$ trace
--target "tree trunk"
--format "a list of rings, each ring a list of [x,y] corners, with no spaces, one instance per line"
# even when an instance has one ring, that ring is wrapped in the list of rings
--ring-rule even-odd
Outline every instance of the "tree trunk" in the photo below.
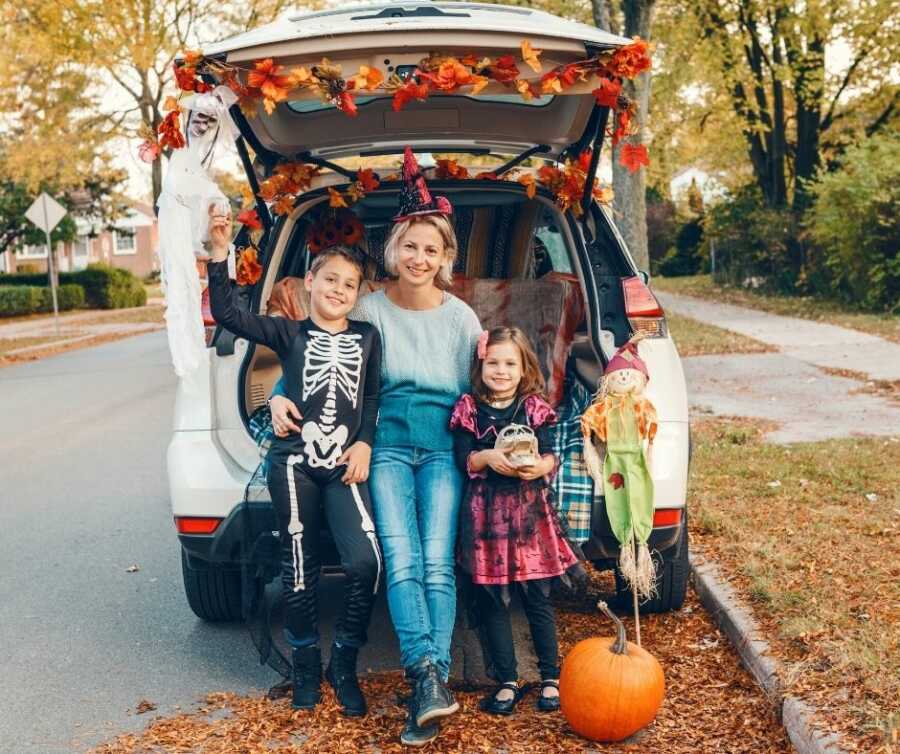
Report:
[[[649,270],[649,259],[646,216],[645,185],[645,173],[643,169],[632,173],[619,163],[618,148],[613,154],[613,180],[614,200],[613,207],[616,224],[625,241],[626,245],[639,269]],[[650,96],[650,73],[646,72],[633,80],[624,82],[623,91],[637,103],[637,133],[630,139],[635,143],[646,143],[646,125]],[[624,0],[623,5],[625,24],[624,35],[629,37],[638,36],[649,40],[654,0]]]
[[[157,202],[161,193],[162,181],[162,154],[152,163],[152,181],[153,203],[154,212],[156,212],[156,208]]]

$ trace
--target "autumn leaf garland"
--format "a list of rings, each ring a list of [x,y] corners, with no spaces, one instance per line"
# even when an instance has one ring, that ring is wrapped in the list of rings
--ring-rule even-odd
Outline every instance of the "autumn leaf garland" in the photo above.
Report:
[[[392,108],[398,112],[413,101],[424,101],[433,94],[450,94],[465,90],[467,94],[476,95],[493,81],[515,91],[526,101],[542,95],[562,93],[576,84],[596,80],[598,85],[592,92],[598,104],[609,108],[615,113],[609,132],[615,147],[620,140],[634,132],[634,104],[622,94],[622,79],[635,77],[651,67],[649,44],[636,37],[633,42],[618,49],[604,51],[591,58],[558,66],[544,72],[540,57],[543,51],[534,48],[527,39],[520,44],[521,64],[540,76],[537,80],[524,78],[515,56],[505,55],[494,58],[469,55],[463,57],[431,55],[420,62],[411,76],[403,78],[394,73],[387,77],[377,67],[364,65],[353,75],[345,76],[341,66],[325,58],[317,65],[296,67],[289,70],[271,58],[255,61],[250,69],[204,57],[200,51],[188,51],[174,67],[176,84],[182,92],[207,92],[211,87],[200,78],[200,72],[214,74],[237,94],[240,109],[248,117],[255,117],[260,103],[269,114],[294,91],[309,90],[351,117],[357,114],[355,96],[361,92],[383,91],[392,95]],[[159,128],[159,149],[184,147],[184,137],[180,132],[179,111],[171,111]],[[645,163],[646,147],[633,145],[638,151],[631,150],[623,163],[632,171]],[[160,150],[149,149],[145,141],[144,154],[149,156]]]

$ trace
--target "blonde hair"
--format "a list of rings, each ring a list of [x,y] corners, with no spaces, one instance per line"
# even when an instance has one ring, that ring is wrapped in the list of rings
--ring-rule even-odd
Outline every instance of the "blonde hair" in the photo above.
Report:
[[[452,275],[453,267],[458,251],[458,244],[455,232],[452,224],[447,216],[440,214],[428,214],[419,216],[413,216],[394,224],[385,243],[384,262],[385,270],[392,276],[397,277],[397,263],[401,240],[407,231],[414,225],[420,223],[427,223],[438,231],[443,241],[445,258],[435,278],[435,285],[442,290],[449,289],[452,283]]]

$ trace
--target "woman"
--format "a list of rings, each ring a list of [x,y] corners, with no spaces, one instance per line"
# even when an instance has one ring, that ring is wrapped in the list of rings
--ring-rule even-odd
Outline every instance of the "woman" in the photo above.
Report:
[[[431,197],[409,147],[404,156],[404,181],[399,212],[385,246],[385,267],[393,278],[384,289],[362,298],[350,317],[371,322],[381,333],[383,352],[379,418],[371,462],[370,485],[374,503],[376,528],[384,551],[388,604],[401,649],[401,661],[414,690],[401,742],[421,746],[437,736],[436,720],[459,709],[446,685],[450,664],[450,646],[456,610],[454,551],[463,478],[455,463],[449,418],[457,396],[469,389],[469,366],[481,329],[477,316],[464,302],[448,293],[458,245],[450,219],[451,207],[445,197]],[[301,419],[291,402],[274,395],[271,402],[276,435],[299,430],[288,412]]]

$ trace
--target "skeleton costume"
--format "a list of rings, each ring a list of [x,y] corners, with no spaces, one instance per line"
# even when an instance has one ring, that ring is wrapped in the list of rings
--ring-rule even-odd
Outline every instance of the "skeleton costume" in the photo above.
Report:
[[[377,329],[367,323],[350,320],[345,331],[334,334],[320,330],[310,318],[300,321],[252,314],[234,307],[226,263],[208,263],[211,309],[216,322],[237,335],[272,348],[281,359],[287,396],[295,403],[302,416],[301,432],[274,439],[269,456],[268,486],[279,521],[282,543],[282,578],[286,601],[286,639],[294,648],[315,646],[318,642],[317,584],[320,570],[319,537],[322,515],[327,521],[347,575],[343,612],[336,628],[336,640],[345,646],[358,648],[365,643],[369,618],[382,573],[382,558],[374,527],[367,485],[341,482],[346,466],[337,464],[339,457],[357,440],[373,445],[380,383],[381,342]]]

